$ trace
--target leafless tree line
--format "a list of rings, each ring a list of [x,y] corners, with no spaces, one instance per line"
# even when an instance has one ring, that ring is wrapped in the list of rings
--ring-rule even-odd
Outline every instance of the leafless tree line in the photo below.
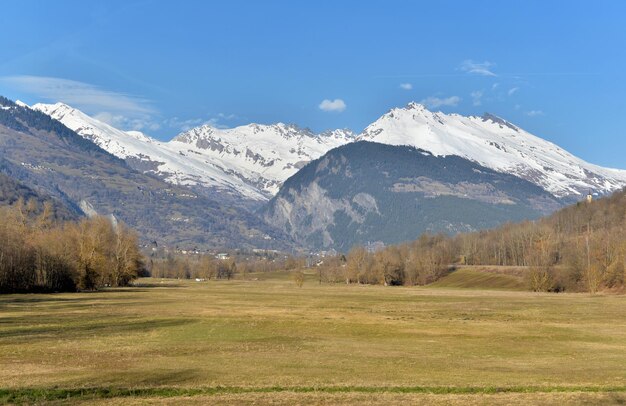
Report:
[[[347,255],[340,254],[335,256],[325,257],[313,266],[319,283],[378,284],[387,286],[398,285],[425,285],[433,282],[447,274],[455,261],[457,252],[454,240],[442,234],[436,235],[429,235],[425,234],[415,241],[399,245],[390,246],[386,248],[372,253],[362,246],[357,246],[351,249]]]
[[[76,222],[59,222],[54,219],[52,205],[46,202],[41,208],[35,200],[25,202],[21,199],[12,206],[0,208],[0,293],[21,292],[40,292],[92,290],[107,286],[125,286],[136,277],[143,267],[143,259],[138,247],[136,234],[123,224],[112,224],[109,219],[102,217],[81,220]]]
[[[291,256],[271,259],[267,258],[235,256],[227,259],[218,259],[210,254],[190,256],[169,255],[164,258],[152,258],[149,262],[147,267],[151,276],[156,278],[201,279],[209,280],[216,279],[231,279],[236,276],[245,279],[249,274],[297,269],[296,268],[304,266],[304,259]]]
[[[536,291],[562,290],[595,292],[601,289],[611,289],[620,290],[624,288],[626,251],[626,192],[622,191],[614,194],[610,197],[588,203],[582,202],[559,211],[550,216],[534,222],[526,222],[519,224],[508,224],[492,230],[455,237],[467,264],[474,265],[487,265],[520,266],[529,268],[528,276],[529,288]]]

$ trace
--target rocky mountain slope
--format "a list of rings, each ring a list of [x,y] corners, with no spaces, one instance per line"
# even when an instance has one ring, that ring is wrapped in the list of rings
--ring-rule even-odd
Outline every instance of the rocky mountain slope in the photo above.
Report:
[[[285,247],[287,243],[283,234],[268,226],[254,214],[234,207],[218,195],[212,199],[194,192],[188,188],[167,183],[160,179],[134,170],[124,161],[112,155],[45,114],[16,104],[0,97],[0,171],[35,190],[43,192],[72,206],[95,211],[105,215],[111,214],[138,230],[143,240],[154,240],[161,244],[191,247],[196,246],[251,248]]]
[[[9,176],[7,174],[0,172],[0,206],[10,206],[17,205],[20,198],[28,214],[35,215],[41,215],[44,211],[44,206],[47,202],[51,203],[49,215],[53,218],[61,220],[78,219],[82,213],[79,208],[72,205],[67,205],[55,198],[49,195],[41,193]],[[0,159],[0,169],[5,166]],[[31,206],[32,201],[35,205]]]
[[[207,125],[192,129],[179,135],[167,145],[182,154],[200,156],[221,168],[226,172],[247,182],[269,197],[276,194],[282,182],[295,173],[308,162],[319,157],[331,149],[354,140],[354,134],[349,130],[335,130],[317,134],[297,126],[280,123],[271,125],[251,124],[230,129],[218,129]]]
[[[346,251],[356,244],[381,241],[386,244],[415,239],[424,232],[439,232],[452,233],[489,228],[505,222],[536,218],[561,207],[560,201],[537,185],[512,175],[500,173],[458,156],[438,156],[413,147],[387,145],[369,142],[355,142],[332,150],[319,159],[314,160],[285,182],[282,188],[263,211],[266,221],[282,229],[302,244],[319,248],[331,248]]]

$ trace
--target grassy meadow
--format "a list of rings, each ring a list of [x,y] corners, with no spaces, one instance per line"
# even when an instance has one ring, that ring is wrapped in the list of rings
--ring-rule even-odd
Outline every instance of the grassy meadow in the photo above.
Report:
[[[617,295],[550,294],[501,289],[520,289],[510,275],[488,274],[485,289],[464,286],[476,270],[459,270],[430,287],[396,287],[317,284],[314,274],[308,275],[303,287],[298,289],[287,273],[250,275],[248,280],[194,282],[173,280],[140,279],[134,287],[90,293],[0,295],[0,402],[35,403],[62,403],[68,401],[103,404],[156,403],[235,404],[404,404],[409,403],[456,404],[556,404],[567,403],[606,404],[626,402],[626,297]]]

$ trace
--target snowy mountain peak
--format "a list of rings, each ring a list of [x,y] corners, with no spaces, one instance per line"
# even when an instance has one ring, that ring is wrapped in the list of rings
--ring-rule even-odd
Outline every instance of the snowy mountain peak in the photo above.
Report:
[[[626,171],[603,168],[583,161],[554,144],[531,134],[505,120],[488,113],[480,117],[473,116],[467,117],[456,114],[434,113],[415,103],[410,103],[411,108],[395,109],[384,115],[365,129],[357,139],[396,145],[409,145],[428,151],[437,156],[458,155],[500,172],[513,174],[537,184],[558,197],[576,196],[587,193],[589,189],[602,193],[609,193],[626,185]]]
[[[56,102],[58,103],[50,104],[38,103],[32,106],[31,108],[42,112],[48,115],[54,115],[58,116],[66,114],[74,114],[88,116],[83,113],[79,110],[75,109],[67,104],[60,102]]]
[[[403,117],[430,117],[435,116],[442,113],[436,113],[432,112],[423,104],[412,101],[407,104],[403,107],[396,107],[391,109],[381,117],[381,119],[386,118],[390,119],[399,120]]]
[[[278,123],[269,125],[252,123],[247,125],[231,128],[218,128],[208,124],[188,130],[176,136],[172,141],[192,144],[206,140],[232,140],[245,138],[262,140],[268,137],[277,137],[281,139],[285,139],[307,137],[313,137],[316,135],[306,128],[301,128],[294,124],[286,124]]]
[[[519,132],[519,128],[513,124],[497,116],[490,113],[486,112],[481,117],[482,120],[486,122],[486,121],[490,121],[493,123],[498,124],[498,125],[507,127],[517,132]]]
[[[340,141],[350,142],[355,140],[356,134],[351,130],[346,128],[344,129],[327,130],[319,134],[319,138],[327,138],[334,139]]]
[[[428,110],[425,105],[412,101],[413,102],[409,102],[404,108],[404,110],[412,110],[421,111]]]
[[[141,132],[131,132],[127,133],[112,126],[89,116],[81,111],[61,102],[53,104],[47,104],[39,103],[32,106],[32,109],[39,111],[61,122],[67,127],[76,132],[83,137],[90,140],[110,153],[120,158],[125,159],[141,149],[142,145],[137,143],[150,142],[155,141]]]

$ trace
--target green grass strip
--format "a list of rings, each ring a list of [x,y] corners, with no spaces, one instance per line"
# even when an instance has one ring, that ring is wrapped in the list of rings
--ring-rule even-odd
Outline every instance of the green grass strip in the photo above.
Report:
[[[58,388],[50,389],[42,388],[0,389],[0,403],[24,403],[72,399],[95,399],[136,397],[140,398],[151,397],[164,398],[184,396],[212,395],[219,394],[274,393],[284,392],[301,393],[366,393],[439,394],[443,395],[458,394],[486,394],[509,393],[569,393],[574,392],[597,393],[605,393],[626,392],[626,386],[520,386],[498,387],[426,387],[422,386],[406,387],[367,387],[357,386],[283,387],[279,386],[265,387],[238,387],[219,386],[215,387],[193,388],[82,388]]]

